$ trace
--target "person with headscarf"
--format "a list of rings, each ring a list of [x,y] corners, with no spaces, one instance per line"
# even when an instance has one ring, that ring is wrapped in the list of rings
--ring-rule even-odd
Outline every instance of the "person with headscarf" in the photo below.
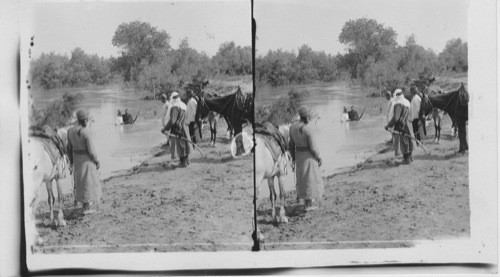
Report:
[[[315,200],[319,202],[322,198],[324,190],[322,177],[320,169],[322,160],[316,138],[317,134],[310,122],[312,115],[308,106],[303,105],[299,107],[298,111],[300,120],[290,127],[290,131],[289,148],[292,159],[292,163],[295,164],[295,170],[297,185],[297,199],[304,199],[306,211],[316,210],[318,206],[314,204]]]
[[[400,149],[403,154],[403,164],[410,164],[413,159],[412,155],[413,147],[413,132],[409,115],[410,113],[410,102],[405,98],[401,89],[395,89],[395,96],[393,102],[389,111],[389,117],[390,119],[388,123],[385,127],[386,131],[390,128],[394,128],[393,134],[396,136],[396,140],[399,139]]]
[[[96,153],[91,132],[88,125],[89,121],[89,116],[87,111],[82,109],[77,112],[77,117],[78,125],[69,129],[67,133],[67,152],[70,163],[70,168],[73,168],[73,174],[75,190],[75,202],[83,203],[83,213],[88,215],[96,211],[91,205],[100,203],[102,193],[101,184],[97,170],[99,169],[100,163]]]
[[[387,105],[386,124],[390,122],[392,115],[390,114],[394,100],[395,100],[395,94],[394,92],[394,96],[389,90],[385,92],[385,96],[388,101]],[[399,152],[400,145],[398,144],[400,143],[399,139],[399,135],[397,135],[393,133],[392,135],[391,133],[391,140],[388,141],[392,143],[395,150],[395,156],[397,157],[400,155]]]
[[[118,108],[117,115],[115,122],[115,125],[122,125],[123,123],[123,119],[121,111]]]
[[[345,122],[349,121],[349,115],[346,107],[344,105],[343,109],[342,118],[341,117],[341,122]]]
[[[179,167],[187,167],[189,164],[189,155],[191,151],[190,140],[189,132],[186,120],[187,106],[181,100],[177,92],[173,92],[171,95],[172,102],[168,112],[169,116],[169,120],[166,125],[162,130],[162,134],[170,130],[172,144],[171,149],[175,147],[180,159]]]

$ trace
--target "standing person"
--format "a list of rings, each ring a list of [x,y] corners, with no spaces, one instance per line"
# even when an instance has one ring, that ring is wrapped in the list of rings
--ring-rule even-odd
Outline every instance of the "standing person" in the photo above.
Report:
[[[349,121],[349,115],[346,107],[344,105],[343,109],[342,118],[341,117],[341,122],[345,122]]]
[[[115,122],[115,125],[122,125],[123,123],[123,119],[121,111],[118,108],[117,115]]]
[[[67,150],[70,166],[73,170],[73,174],[75,190],[75,202],[83,202],[83,213],[88,215],[96,211],[91,207],[94,203],[99,204],[102,193],[101,184],[97,170],[99,169],[100,165],[95,149],[91,132],[88,126],[89,116],[87,110],[78,110],[77,115],[78,125],[69,129],[67,135],[68,139],[67,146]]]
[[[187,93],[188,97],[187,106],[187,111],[186,120],[189,127],[189,131],[191,140],[195,143],[201,142],[201,138],[200,138],[198,129],[198,125],[195,119],[197,107],[198,104],[193,93],[190,89]]]
[[[412,155],[413,147],[413,142],[411,138],[413,138],[413,132],[411,127],[411,123],[409,118],[410,108],[410,103],[404,96],[401,89],[397,89],[395,92],[395,96],[389,112],[390,121],[388,123],[385,127],[386,131],[390,128],[394,127],[395,135],[399,139],[401,152],[403,153],[403,164],[410,164],[413,159]]]
[[[354,106],[351,106],[351,110],[348,113],[349,117],[349,121],[357,121],[359,120],[359,116],[356,110],[354,110]]]
[[[163,129],[166,126],[170,119],[171,106],[172,102],[172,97],[173,93],[172,93],[169,98],[164,94],[163,94],[159,97],[162,99],[162,103],[164,104],[162,111],[162,125]],[[169,148],[171,156],[171,160],[175,160],[177,157],[176,152],[176,148],[174,143],[170,138],[170,133],[171,132],[167,131],[163,133],[166,135],[166,140],[167,138],[166,144]]]
[[[125,109],[125,111],[123,115],[122,114],[123,119],[123,123],[126,124],[130,124],[134,123],[134,121],[133,117],[129,112],[128,114],[128,109]]]
[[[160,114],[162,124],[162,128],[165,127],[168,122],[169,118],[168,112],[170,105],[170,101],[168,101],[167,96],[167,95],[163,93],[163,94],[160,95],[160,99],[163,104],[162,109],[161,116]],[[166,144],[168,147],[169,143],[169,137],[167,133],[166,135]]]
[[[186,120],[186,114],[187,106],[181,100],[177,92],[173,92],[171,96],[172,101],[170,109],[170,117],[168,122],[162,130],[162,134],[168,131],[176,137],[171,137],[172,144],[172,148],[175,147],[179,156],[180,160],[179,167],[187,167],[189,164],[189,155],[191,151],[190,145],[190,141],[189,132]]]
[[[395,95],[393,96],[390,91],[386,91],[386,95],[385,93],[386,98],[388,101],[387,108],[387,112],[386,119],[387,123],[389,123],[392,117],[391,111],[392,105],[394,101],[395,97]],[[395,155],[397,158],[400,154],[399,153],[400,144],[399,135],[392,133],[391,136],[392,136],[392,140],[393,146],[395,150]]]
[[[309,123],[311,119],[311,112],[308,106],[299,106],[299,113],[300,121],[290,127],[290,134],[289,147],[293,163],[295,164],[295,171],[297,183],[297,199],[305,199],[305,205],[306,211],[316,210],[318,206],[313,204],[314,200],[320,201],[324,191],[323,183],[320,168],[322,161],[316,139],[316,134],[312,125]]]
[[[417,88],[413,87],[409,90],[411,91],[412,99],[410,105],[410,121],[412,122],[412,126],[415,137],[418,141],[421,141],[420,126],[421,128],[421,121],[419,118],[421,102],[421,98],[417,92]]]

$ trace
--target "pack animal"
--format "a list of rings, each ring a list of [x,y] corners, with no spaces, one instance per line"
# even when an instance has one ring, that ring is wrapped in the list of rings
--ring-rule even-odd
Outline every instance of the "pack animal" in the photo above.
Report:
[[[462,83],[458,90],[443,94],[424,96],[423,102],[425,102],[424,111],[425,117],[431,112],[433,107],[440,109],[447,113],[458,128],[459,144],[459,153],[465,153],[468,149],[468,145],[466,135],[466,124],[468,120],[468,109],[469,95]]]
[[[269,196],[271,204],[271,215],[274,221],[278,223],[284,223],[288,222],[288,218],[286,217],[284,203],[285,205],[284,177],[289,160],[288,146],[289,136],[289,125],[278,127],[278,133],[274,135],[256,132],[255,137],[255,170],[257,195],[257,199],[260,193],[260,187],[263,181],[267,179],[270,194]],[[278,178],[280,207],[278,215],[276,213],[276,206],[277,194],[275,189],[274,180],[276,176]],[[261,240],[264,238],[257,227],[257,238]],[[276,135],[282,138],[280,139],[276,139]],[[281,139],[281,143],[277,141]]]
[[[211,97],[211,98],[201,95],[199,103],[197,107],[196,116],[197,120],[208,117],[211,111],[213,112],[225,118],[225,119],[228,124],[228,128],[234,128],[234,135],[241,133],[243,124],[243,122],[247,120],[252,122],[253,116],[253,112],[247,112],[250,110],[249,106],[248,96],[243,95],[239,86],[235,93],[220,97]],[[216,135],[216,123],[214,120],[219,118],[212,114],[209,119],[209,122],[211,126],[211,140],[215,145]],[[214,124],[210,123],[211,120]]]
[[[48,201],[50,213],[50,220],[54,226],[66,226],[66,221],[64,220],[63,205],[63,197],[60,180],[64,178],[68,160],[66,154],[67,134],[67,130],[63,129],[58,129],[56,135],[52,136],[38,132],[30,132],[26,149],[28,158],[26,172],[31,175],[25,178],[31,178],[33,187],[29,187],[25,188],[25,210],[28,214],[28,218],[34,220],[35,211],[39,198],[40,185],[45,184],[48,196]],[[52,185],[55,179],[58,197],[57,198],[58,210],[57,219],[55,218],[54,213],[55,198]]]

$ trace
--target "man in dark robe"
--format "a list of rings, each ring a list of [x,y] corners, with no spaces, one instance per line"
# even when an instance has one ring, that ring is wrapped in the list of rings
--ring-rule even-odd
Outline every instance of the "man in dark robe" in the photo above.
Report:
[[[129,112],[128,114],[128,109],[125,109],[125,111],[123,115],[122,113],[123,123],[126,124],[130,124],[134,123],[134,121],[132,116]]]
[[[353,106],[351,106],[351,110],[348,113],[350,122],[351,121],[357,121],[359,120],[359,116],[357,112],[358,111],[355,111]]]

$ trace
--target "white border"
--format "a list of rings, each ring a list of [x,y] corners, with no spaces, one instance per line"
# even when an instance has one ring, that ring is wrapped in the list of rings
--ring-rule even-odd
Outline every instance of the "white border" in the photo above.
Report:
[[[302,250],[290,251],[235,252],[161,253],[82,254],[32,255],[28,254],[28,267],[33,270],[68,268],[117,269],[124,270],[144,270],[148,271],[165,270],[257,268],[295,267],[312,267],[321,266],[408,263],[498,263],[497,243],[498,233],[498,157],[498,118],[490,115],[498,115],[496,104],[498,100],[497,96],[496,35],[496,1],[492,0],[471,1],[468,19],[469,67],[469,89],[471,93],[469,131],[470,149],[469,157],[471,216],[471,239],[428,242],[409,249]],[[27,52],[26,41],[22,40],[21,51],[23,57]],[[21,76],[25,76],[26,65],[23,59]],[[21,77],[21,89],[24,90],[24,81]],[[21,118],[25,118],[26,114],[21,114]]]

